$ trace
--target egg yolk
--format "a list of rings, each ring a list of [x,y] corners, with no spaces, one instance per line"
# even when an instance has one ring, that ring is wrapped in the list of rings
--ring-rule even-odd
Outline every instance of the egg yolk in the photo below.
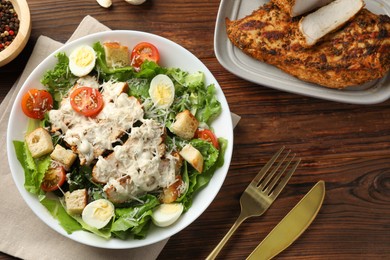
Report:
[[[161,212],[161,213],[168,214],[176,213],[176,212],[180,211],[181,207],[181,205],[179,204],[162,204],[160,208]]]
[[[105,201],[99,201],[95,208],[94,209],[93,214],[94,218],[99,220],[103,221],[107,220],[107,218],[111,217],[112,213],[110,210],[110,204]]]
[[[83,67],[87,66],[88,65],[94,60],[94,56],[93,55],[88,49],[84,48],[80,48],[77,52],[75,56],[75,62],[78,66]]]
[[[170,92],[170,90],[169,86],[163,85],[158,85],[156,89],[156,93],[157,104],[159,105],[163,105],[168,103],[169,102],[172,95]]]

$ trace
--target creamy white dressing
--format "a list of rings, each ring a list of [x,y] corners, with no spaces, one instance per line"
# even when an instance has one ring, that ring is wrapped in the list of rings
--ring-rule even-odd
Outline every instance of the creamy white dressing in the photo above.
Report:
[[[117,145],[114,149],[113,153],[109,156],[110,160],[110,164],[100,163],[100,160],[106,160],[100,156],[94,170],[98,177],[110,180],[104,187],[104,191],[110,190],[110,192],[114,189],[117,197],[123,197],[126,193],[129,199],[140,194],[158,189],[167,187],[175,181],[175,172],[176,158],[168,154],[164,154],[164,160],[160,151],[160,146],[162,142],[163,126],[157,122],[151,119],[144,119],[141,126],[132,128],[127,141],[122,145]],[[122,176],[130,176],[131,182],[124,185],[119,184],[122,187],[118,187],[118,183],[113,182],[115,173],[121,173]]]
[[[142,119],[144,114],[142,106],[136,98],[130,97],[126,94],[122,93],[114,97],[112,92],[106,91],[102,93],[104,101],[104,106],[101,112],[94,118],[84,116],[76,112],[70,105],[70,98],[66,97],[61,103],[60,109],[49,111],[49,117],[53,130],[61,130],[63,140],[71,146],[76,147],[81,163],[89,165],[95,159],[104,151],[113,149],[112,144],[117,141],[121,134],[125,133],[137,121]]]
[[[125,89],[123,83],[106,82],[100,86],[104,103],[102,111],[94,118],[84,116],[74,111],[70,104],[69,97],[64,98],[59,109],[50,111],[49,116],[53,130],[61,130],[63,140],[69,145],[74,147],[79,156],[81,164],[90,164],[97,159],[93,171],[95,180],[106,185],[102,188],[107,194],[108,198],[115,202],[123,202],[147,192],[166,187],[175,182],[176,164],[177,158],[169,154],[163,146],[164,125],[152,119],[144,119],[144,109],[137,99],[121,92]],[[124,144],[120,144],[113,147],[113,143],[117,142],[122,134],[127,134],[128,138]],[[89,78],[79,83],[94,85],[93,79]],[[102,156],[103,152],[108,150],[113,152],[107,157]],[[139,122],[140,126],[134,126],[134,122]]]

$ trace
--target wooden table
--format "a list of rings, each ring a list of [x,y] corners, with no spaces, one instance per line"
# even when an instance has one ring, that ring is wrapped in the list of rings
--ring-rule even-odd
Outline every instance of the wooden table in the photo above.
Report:
[[[231,111],[243,117],[234,132],[234,151],[229,172],[223,187],[210,207],[189,227],[171,238],[161,254],[159,259],[204,259],[213,249],[231,226],[239,213],[239,197],[249,182],[276,150],[283,145],[293,150],[302,160],[300,167],[278,199],[262,217],[249,219],[243,223],[221,254],[220,259],[244,259],[308,190],[320,179],[326,182],[326,197],[319,214],[307,231],[291,246],[280,255],[279,259],[367,259],[390,258],[390,101],[368,106],[336,103],[278,91],[251,83],[231,74],[220,65],[215,56],[213,47],[214,27],[219,5],[217,0],[179,1],[148,1],[140,6],[132,6],[123,1],[115,0],[112,8],[104,9],[93,0],[80,1],[76,0],[61,1],[53,0],[29,0],[33,26],[31,36],[26,48],[18,58],[7,66],[0,68],[0,101],[3,99],[23,69],[37,39],[42,34],[62,42],[67,40],[85,15],[89,14],[113,29],[132,29],[161,35],[183,46],[200,58],[216,77],[226,95]],[[12,257],[2,254],[0,259],[8,259]]]

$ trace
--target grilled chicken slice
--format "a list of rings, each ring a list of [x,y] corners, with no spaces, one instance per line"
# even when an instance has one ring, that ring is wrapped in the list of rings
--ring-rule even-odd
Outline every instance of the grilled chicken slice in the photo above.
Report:
[[[363,8],[354,18],[338,30],[325,36],[320,42],[309,48],[305,47],[305,40],[299,29],[299,18],[292,18],[271,2],[264,5],[250,15],[239,20],[233,21],[226,19],[227,34],[232,43],[245,53],[261,61],[271,64],[292,75],[302,80],[314,83],[331,88],[342,88],[359,85],[369,81],[383,77],[390,70],[390,17],[385,15],[376,15]]]
[[[114,148],[113,152],[106,157],[99,157],[92,171],[92,177],[94,182],[105,184],[112,178],[116,178],[133,173],[140,172],[140,175],[145,176],[152,173],[147,171],[152,167],[157,168],[153,170],[156,172],[161,160],[166,151],[166,147],[164,143],[165,131],[158,123],[152,120],[145,120],[143,124],[139,127],[133,127],[129,137],[123,145],[118,145]],[[145,181],[141,178],[139,182]]]
[[[272,2],[285,12],[289,14],[292,17],[298,16],[314,10],[323,6],[329,3],[334,0],[272,0]]]
[[[128,175],[123,176],[123,177],[116,179],[111,178],[108,184],[104,187],[104,191],[107,196],[108,200],[114,203],[123,203],[129,200],[134,198],[138,195],[142,193],[136,186],[132,181],[130,176]]]
[[[301,19],[299,23],[299,28],[301,32],[304,36],[306,40],[306,46],[311,46],[318,42],[320,39],[329,33],[336,30],[342,26],[348,21],[354,17],[364,6],[363,0],[336,0],[331,3],[309,14]]]

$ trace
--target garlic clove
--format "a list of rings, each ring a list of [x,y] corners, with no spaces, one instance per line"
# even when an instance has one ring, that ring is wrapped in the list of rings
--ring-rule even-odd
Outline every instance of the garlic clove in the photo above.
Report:
[[[139,5],[145,2],[147,0],[124,0],[128,3],[134,5]]]
[[[105,7],[103,8],[108,8],[112,5],[112,1],[110,0],[96,0],[100,6]]]

